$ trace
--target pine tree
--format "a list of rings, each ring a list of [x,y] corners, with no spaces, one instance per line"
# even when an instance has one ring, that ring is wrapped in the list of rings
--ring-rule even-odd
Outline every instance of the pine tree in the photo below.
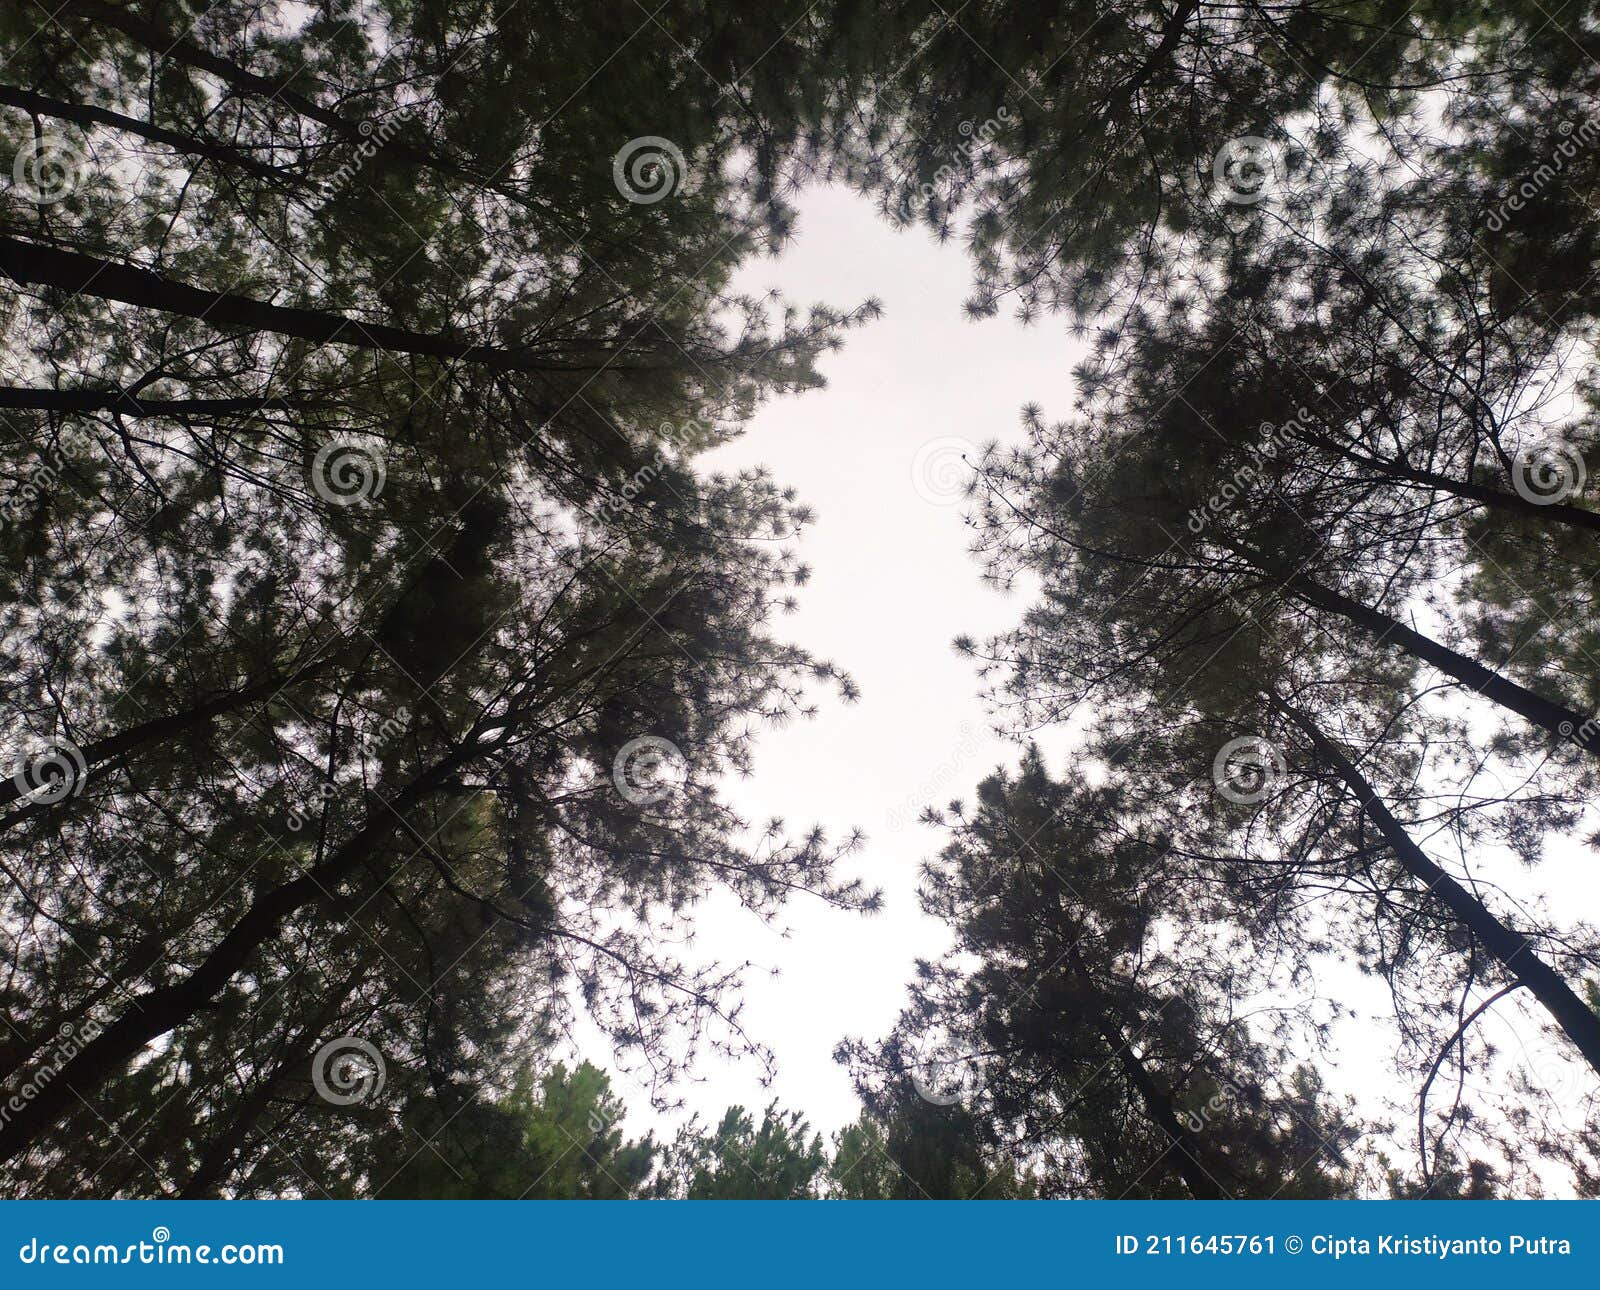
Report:
[[[9,69],[11,107],[81,161],[65,195],[9,185],[0,197],[14,374],[8,391],[2,635],[11,679],[0,712],[18,775],[0,808],[7,873],[6,1070],[39,1092],[0,1134],[12,1194],[263,1194],[377,1187],[375,1141],[447,1124],[481,1084],[505,1087],[536,1040],[582,1007],[625,1055],[671,1078],[703,1040],[764,1056],[738,1020],[737,968],[683,962],[670,948],[713,885],[769,917],[793,891],[858,908],[873,897],[835,869],[850,844],[769,831],[752,842],[715,790],[721,774],[746,766],[760,724],[808,710],[819,687],[851,688],[841,672],[776,639],[768,625],[804,574],[791,544],[806,511],[762,474],[703,478],[693,455],[737,431],[764,398],[817,384],[816,359],[857,316],[731,296],[728,275],[783,230],[784,206],[731,163],[741,138],[715,94],[680,94],[681,50],[664,31],[591,86],[576,52],[607,40],[611,23],[533,5],[479,35],[481,5],[326,6],[292,29],[255,3],[104,5],[67,5]],[[667,201],[631,201],[611,162],[631,140],[660,131],[685,153]],[[348,1103],[316,1087],[321,1057],[363,1090]],[[715,57],[738,63],[764,31],[753,23]],[[353,1038],[381,1057],[330,1057],[329,1044]],[[491,104],[477,83],[513,87]]]
[[[910,1005],[890,1037],[876,1050],[857,1045],[842,1050],[871,1089],[911,1087],[925,1101],[962,1103],[1004,1161],[1033,1163],[1045,1193],[1110,1198],[1130,1196],[1220,1198],[1343,1195],[1357,1186],[1358,1168],[1350,1159],[1363,1131],[1323,1091],[1313,1070],[1290,1062],[1281,1036],[1260,1035],[1236,1012],[1256,987],[1237,930],[1217,921],[1217,904],[1197,894],[1157,828],[1116,788],[1052,782],[1036,752],[1029,752],[1015,777],[997,773],[980,786],[975,807],[952,818],[952,841],[926,871],[924,906],[950,925],[957,939],[946,961],[921,966]],[[1280,1024],[1287,1037],[1296,1018],[1286,1014]]]

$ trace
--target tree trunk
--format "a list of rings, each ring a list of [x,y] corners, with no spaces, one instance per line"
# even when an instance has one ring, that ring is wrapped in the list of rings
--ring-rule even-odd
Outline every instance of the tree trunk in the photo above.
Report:
[[[1133,1051],[1130,1042],[1112,1016],[1109,1004],[1094,982],[1077,946],[1068,947],[1074,970],[1087,990],[1098,1000],[1094,1023],[1140,1098],[1149,1119],[1169,1140],[1168,1152],[1182,1180],[1194,1198],[1211,1200],[1231,1198],[1206,1165],[1198,1136],[1189,1129],[1178,1112],[1172,1097]]]
[[[214,76],[236,90],[277,101],[298,113],[342,133],[354,132],[357,126],[289,87],[287,81],[276,83],[218,55],[188,39],[186,33],[172,31],[118,6],[98,0],[69,0],[62,10],[119,31],[161,58],[168,58]]]
[[[1462,480],[1352,451],[1329,439],[1310,435],[1302,437],[1304,442],[1363,467],[1385,477],[1413,483],[1516,515],[1556,522],[1592,533],[1600,533],[1600,512],[1564,503],[1539,504],[1516,494]]]
[[[68,0],[64,10],[113,28],[142,45],[158,58],[170,59],[214,76],[238,93],[254,95],[282,105],[333,130],[346,141],[360,146],[369,142],[369,134],[361,130],[362,122],[352,122],[282,83],[276,83],[218,55],[188,39],[184,33],[171,31],[102,0]],[[422,166],[489,188],[525,205],[524,198],[459,163],[394,138],[385,145],[380,155],[401,157],[414,165]]]
[[[1512,975],[1538,999],[1592,1067],[1600,1073],[1600,1018],[1536,952],[1532,942],[1500,921],[1481,902],[1426,855],[1344,751],[1301,711],[1274,698],[1274,705],[1305,733],[1320,756],[1328,761],[1386,841],[1403,867],[1449,910]]]
[[[199,319],[220,328],[235,327],[296,337],[315,343],[336,343],[367,349],[460,360],[507,372],[570,372],[658,370],[670,363],[620,365],[614,360],[627,351],[604,342],[579,341],[575,344],[596,346],[590,357],[580,362],[560,362],[530,350],[481,345],[446,335],[416,332],[321,311],[273,305],[253,298],[191,287],[149,271],[29,241],[0,236],[0,270],[19,283],[39,285]]]
[[[143,747],[198,730],[215,719],[263,701],[334,668],[348,664],[353,667],[382,645],[371,645],[355,634],[345,647],[323,655],[288,673],[276,673],[251,684],[210,698],[187,709],[147,720],[79,748],[86,771],[106,766]],[[393,603],[378,620],[370,639],[378,643],[388,638],[390,623],[406,615],[412,593],[442,572],[454,579],[481,560],[485,534],[472,524],[464,524],[444,550],[434,553],[401,588]],[[0,816],[0,834],[48,808],[48,804],[34,803]],[[0,778],[0,808],[23,798],[23,790],[15,777]],[[429,685],[434,678],[423,678]]]
[[[321,1040],[323,1030],[357,987],[365,973],[359,970],[347,976],[331,995],[324,999],[312,1018],[278,1051],[285,1052],[299,1050],[295,1058],[278,1061],[240,1105],[224,1130],[208,1144],[194,1171],[177,1192],[178,1199],[204,1199],[213,1196],[238,1166],[236,1157],[276,1092],[285,1082],[285,1076],[302,1056],[309,1062]],[[309,1053],[303,1049],[308,1042],[311,1046]]]
[[[151,719],[89,744],[80,749],[86,770],[102,766],[142,746],[200,728],[214,719],[271,696],[313,675],[332,660],[322,659],[287,675],[276,674],[254,684],[213,698],[182,711]],[[25,794],[13,776],[0,782],[0,807],[16,801]],[[0,819],[0,831],[9,828],[19,815]]]
[[[378,805],[368,822],[329,857],[294,880],[263,893],[195,969],[183,979],[138,996],[119,1017],[73,1057],[21,1112],[0,1128],[0,1164],[19,1154],[132,1060],[152,1041],[185,1023],[227,986],[260,946],[273,938],[290,915],[327,897],[394,832],[402,816],[437,791],[449,777],[483,750],[468,744],[412,779],[392,800]]]
[[[1462,654],[1402,624],[1399,620],[1304,576],[1293,573],[1284,578],[1284,587],[1309,605],[1338,614],[1375,635],[1380,642],[1388,641],[1560,739],[1569,740],[1592,755],[1600,756],[1600,724],[1561,703],[1549,700]]]
[[[180,153],[202,157],[237,167],[264,179],[301,183],[295,176],[257,161],[240,150],[218,142],[200,139],[103,108],[48,97],[28,90],[0,85],[0,103],[18,108],[35,115],[69,121],[86,129],[102,125],[171,147]]]

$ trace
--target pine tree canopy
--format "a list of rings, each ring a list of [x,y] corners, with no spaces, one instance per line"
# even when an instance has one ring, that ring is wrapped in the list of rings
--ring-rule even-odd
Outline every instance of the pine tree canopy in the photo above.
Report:
[[[1600,26],[1593,4],[1376,0],[980,2],[840,0],[573,6],[542,0],[58,0],[0,7],[0,1082],[0,1193],[10,1197],[878,1199],[1600,1196],[1600,938],[1590,910],[1546,887],[1592,867],[1600,770]],[[1020,387],[1021,430],[974,453],[961,502],[974,559],[947,576],[1015,591],[1006,628],[957,639],[1008,761],[972,766],[924,816],[917,902],[948,948],[919,958],[881,1032],[829,1040],[859,1104],[846,1124],[784,1096],[690,1115],[685,1089],[718,1068],[775,1075],[771,1019],[744,1007],[754,960],[707,950],[696,934],[733,914],[785,935],[797,907],[867,918],[884,906],[871,838],[810,819],[749,819],[736,803],[773,730],[799,718],[830,722],[859,697],[849,664],[796,643],[812,503],[771,470],[708,464],[777,399],[815,408],[832,352],[872,344],[877,299],[800,300],[747,288],[750,269],[794,241],[801,193],[838,184],[908,238],[959,243],[973,321],[1001,314],[1061,333],[1074,396],[1048,412]],[[1368,985],[1387,1015],[1359,1039],[1387,1072],[1378,1098],[1350,1087],[1337,1055]],[[1488,1024],[1503,1015],[1533,1039],[1523,1062]],[[870,754],[934,767],[944,749],[898,746]]]

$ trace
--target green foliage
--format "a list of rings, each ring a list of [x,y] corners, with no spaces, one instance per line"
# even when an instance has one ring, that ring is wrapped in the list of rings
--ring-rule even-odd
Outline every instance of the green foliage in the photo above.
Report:
[[[1001,1160],[1027,1166],[1044,1194],[1102,1197],[1311,1197],[1349,1194],[1357,1186],[1358,1165],[1349,1159],[1363,1132],[1324,1091],[1314,1071],[1292,1066],[1284,1048],[1296,1018],[1286,1011],[1270,1045],[1228,1011],[1257,988],[1237,935],[1213,923],[1163,839],[1116,788],[1052,782],[1036,752],[1028,754],[1017,777],[995,775],[981,785],[973,814],[954,819],[951,842],[926,872],[924,907],[950,925],[958,940],[945,962],[922,965],[910,1005],[889,1038],[879,1047],[845,1046],[871,1103],[915,1106],[927,1081],[955,1082],[969,1111],[944,1114],[947,1132],[970,1122]],[[956,1194],[957,1180],[934,1175],[942,1194]],[[953,1170],[954,1152],[934,1155]]]
[[[692,1121],[681,1129],[673,1145],[666,1151],[662,1171],[655,1183],[655,1195],[696,1200],[810,1200],[818,1196],[818,1179],[826,1163],[821,1135],[811,1132],[801,1112],[781,1112],[775,1101],[767,1107],[758,1125],[742,1107],[731,1107],[713,1129],[705,1130]]]
[[[767,1060],[736,1022],[739,970],[680,958],[694,906],[717,888],[768,918],[795,892],[862,909],[876,897],[837,866],[854,843],[768,829],[753,842],[716,790],[722,775],[747,768],[756,731],[812,709],[819,689],[852,690],[842,672],[777,638],[769,624],[805,573],[792,546],[806,511],[761,472],[714,478],[694,469],[694,454],[735,434],[764,399],[818,385],[817,359],[871,307],[846,314],[729,292],[733,269],[781,234],[785,208],[744,155],[730,104],[684,90],[694,68],[672,24],[732,79],[770,34],[754,20],[729,36],[700,13],[663,18],[609,71],[609,54],[638,24],[537,2],[500,16],[475,0],[313,7],[296,26],[273,4],[73,1],[17,50],[6,76],[36,108],[0,112],[12,151],[37,129],[61,140],[79,161],[60,202],[8,183],[0,194],[0,231],[10,267],[5,525],[0,530],[0,641],[10,673],[0,723],[23,766],[63,739],[83,760],[60,802],[0,788],[8,883],[1,899],[13,966],[0,1000],[7,1080],[63,1064],[58,1078],[0,1131],[7,1192],[41,1195],[377,1194],[387,1188],[498,1192],[505,1179],[416,1154],[470,1112],[483,1141],[513,1113],[468,1091],[503,1088],[580,1009],[627,1060],[645,1058],[670,1080],[705,1042]],[[637,135],[669,133],[686,158],[669,201],[633,202],[613,177],[611,160]],[[354,1104],[330,1101],[316,1083],[328,1043],[366,1042],[384,1067]],[[622,791],[618,761],[643,738],[676,748],[682,771],[639,800]],[[544,1089],[515,1174],[530,1186],[576,1098],[558,1084]],[[644,1167],[624,1143],[603,1152],[614,1178],[559,1178],[560,1187],[629,1191]],[[58,1053],[62,1025],[98,1036]],[[62,264],[97,264],[89,290]]]
[[[648,1135],[641,1140],[625,1139],[621,1125],[625,1111],[604,1073],[586,1061],[570,1071],[560,1062],[538,1079],[523,1071],[505,1098],[485,1106],[474,1101],[444,1124],[402,1122],[399,1131],[381,1141],[388,1154],[367,1166],[372,1195],[388,1198],[466,1199],[626,1199],[635,1195],[651,1172],[659,1149]],[[433,1104],[426,1102],[419,1109],[425,1117]]]
[[[897,1103],[882,1122],[868,1113],[836,1134],[834,1155],[829,1168],[831,1196],[855,1200],[989,1200],[1037,1198],[1039,1186],[1031,1173],[985,1146],[976,1118],[957,1106],[934,1106],[914,1099]]]
[[[625,7],[453,0],[137,0],[1,10],[0,154],[19,163],[0,195],[9,384],[0,395],[0,731],[17,759],[0,780],[1,1078],[39,1090],[0,1130],[0,1186],[10,1195],[860,1196],[1343,1195],[1372,1186],[1357,1126],[1317,1073],[1324,1016],[1243,1024],[1245,1002],[1335,953],[1390,987],[1417,1109],[1422,1175],[1382,1162],[1395,1195],[1482,1195],[1536,1187],[1533,1162],[1556,1161],[1593,1192],[1592,1127],[1570,1132],[1515,1104],[1498,1139],[1464,1103],[1429,1107],[1426,1092],[1497,1058],[1471,1024],[1483,988],[1525,990],[1597,1070],[1594,930],[1479,880],[1485,852],[1535,865],[1591,799],[1600,744],[1597,618],[1593,321],[1600,312],[1596,36],[1585,6],[1302,0],[1217,14],[1193,0],[967,6],[957,18],[928,0]],[[868,1111],[827,1149],[799,1111],[734,1109],[663,1144],[622,1136],[620,1103],[595,1066],[529,1074],[578,1012],[618,1051],[670,1081],[704,1048],[768,1060],[738,1021],[739,969],[680,958],[698,906],[718,891],[771,920],[793,892],[868,911],[878,898],[841,865],[859,839],[749,831],[716,789],[750,767],[755,734],[854,686],[771,628],[807,572],[792,544],[809,511],[766,474],[706,475],[696,455],[737,435],[765,400],[818,387],[821,357],[875,313],[733,293],[735,271],[792,234],[792,186],[821,177],[853,184],[894,223],[964,240],[975,268],[971,313],[1061,314],[1095,338],[1066,421],[1029,408],[1026,446],[985,459],[973,519],[989,577],[1038,587],[1018,630],[966,648],[1019,735],[1092,716],[1074,773],[1052,778],[1036,755],[986,780],[925,877],[923,901],[957,936],[959,953],[919,968],[906,1013],[880,1044],[846,1044]],[[382,1059],[352,1100],[327,1096],[329,1045],[359,1040]],[[1224,748],[1265,740],[1262,793],[1222,794]],[[667,745],[675,774],[634,792],[623,760]],[[1265,190],[1229,191],[1242,140]],[[1577,483],[1530,499],[1554,461]]]

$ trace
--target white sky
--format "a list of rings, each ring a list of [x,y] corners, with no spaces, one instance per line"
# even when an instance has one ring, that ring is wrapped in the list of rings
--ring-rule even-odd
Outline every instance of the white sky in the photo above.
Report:
[[[948,449],[948,440],[1021,442],[1021,405],[1035,401],[1049,419],[1067,415],[1074,392],[1069,372],[1083,353],[1057,318],[1024,328],[1007,315],[975,322],[963,313],[971,269],[959,240],[940,245],[924,230],[897,231],[848,189],[816,187],[800,195],[797,237],[781,257],[748,263],[734,285],[752,294],[776,287],[795,303],[849,307],[872,295],[884,304],[884,317],[848,335],[843,349],[822,362],[828,388],[768,404],[741,438],[698,460],[706,471],[763,465],[818,512],[799,549],[814,576],[798,593],[800,610],[776,624],[780,635],[847,669],[862,691],[852,706],[824,694],[816,718],[761,735],[752,778],[727,784],[729,802],[753,823],[778,815],[795,831],[820,822],[835,839],[860,826],[868,839],[848,868],[885,892],[886,908],[873,918],[831,911],[816,901],[797,898],[783,915],[786,939],[720,895],[697,909],[692,960],[751,961],[743,1023],[777,1057],[776,1081],[763,1089],[756,1064],[703,1058],[695,1081],[675,1089],[691,1111],[713,1121],[735,1102],[757,1111],[774,1097],[827,1135],[859,1114],[857,1098],[831,1051],[844,1036],[881,1038],[902,1008],[915,957],[936,957],[950,941],[943,925],[920,914],[916,898],[919,864],[942,844],[941,832],[915,822],[923,806],[971,796],[978,782],[998,764],[1016,764],[1016,747],[990,734],[973,667],[950,646],[961,632],[981,638],[1013,626],[1029,600],[1024,591],[1004,595],[981,583],[958,489],[967,471]],[[1390,1002],[1381,983],[1336,964],[1319,971],[1322,992],[1359,1009],[1362,1020],[1340,1026],[1344,1049],[1318,1060],[1335,1091],[1355,1093],[1368,1112],[1393,1099],[1400,1110],[1395,1158],[1411,1150],[1415,1091],[1394,1085]],[[1512,1061],[1527,1052],[1553,1092],[1571,1102],[1585,1079],[1546,1034],[1545,1020],[1508,999],[1480,1023]],[[1594,907],[1593,857],[1579,845],[1562,844],[1534,878],[1517,866],[1481,865],[1521,897],[1543,890],[1578,898],[1577,916]],[[631,1079],[613,1078],[628,1107],[627,1132],[666,1131],[681,1117],[656,1115]],[[1047,731],[1043,741],[1055,769],[1066,755],[1066,737]],[[598,1041],[586,1054],[599,1065],[615,1066]]]
[[[827,388],[767,404],[741,438],[697,460],[707,472],[763,465],[818,512],[799,547],[814,576],[798,593],[800,609],[776,623],[777,634],[848,670],[862,692],[850,706],[823,692],[816,718],[765,732],[756,747],[754,776],[727,784],[727,799],[750,821],[780,816],[794,832],[816,821],[836,839],[858,826],[868,837],[848,868],[885,892],[885,910],[871,918],[828,910],[818,901],[797,897],[783,914],[787,940],[721,896],[696,910],[694,958],[754,962],[779,974],[749,973],[744,1024],[777,1055],[778,1074],[770,1090],[761,1088],[755,1064],[702,1060],[698,1082],[678,1090],[703,1118],[716,1118],[732,1102],[760,1109],[774,1096],[827,1133],[855,1118],[859,1108],[846,1072],[830,1055],[841,1037],[884,1035],[902,1006],[915,957],[937,955],[949,941],[941,924],[920,914],[916,898],[919,863],[940,846],[939,833],[915,822],[923,806],[970,795],[980,779],[1015,750],[988,732],[973,667],[950,644],[962,632],[983,636],[1011,625],[1027,601],[983,586],[962,517],[959,483],[969,472],[948,440],[1022,439],[1020,407],[1031,398],[1058,416],[1068,411],[1076,349],[1058,324],[1023,328],[1008,317],[970,322],[960,307],[970,288],[970,267],[959,242],[938,245],[926,231],[896,231],[848,189],[815,187],[800,195],[798,235],[784,254],[745,265],[734,287],[754,295],[775,287],[795,303],[849,307],[875,295],[885,316],[848,335],[842,350],[823,359]],[[639,1089],[619,1079],[632,1133],[658,1124]],[[590,1059],[613,1066],[599,1050]]]

